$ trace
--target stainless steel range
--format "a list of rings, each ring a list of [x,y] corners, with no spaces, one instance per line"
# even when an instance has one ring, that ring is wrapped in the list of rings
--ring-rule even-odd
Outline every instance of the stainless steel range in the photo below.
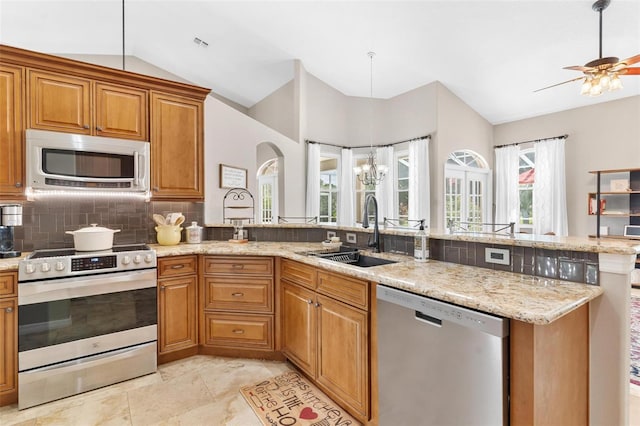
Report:
[[[19,263],[18,310],[19,391],[18,408],[22,409],[154,372],[157,368],[157,333],[156,252],[145,245],[115,246],[110,250],[95,252],[77,252],[72,249],[35,251]]]

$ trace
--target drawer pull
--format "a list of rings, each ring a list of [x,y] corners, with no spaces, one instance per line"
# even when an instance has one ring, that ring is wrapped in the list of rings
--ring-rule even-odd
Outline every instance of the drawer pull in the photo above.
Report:
[[[243,264],[232,264],[232,268],[237,269],[243,269],[245,265]]]
[[[320,307],[322,305],[320,303],[316,302],[314,306],[316,307]]]
[[[244,293],[240,292],[235,292],[237,293],[232,293],[232,296],[235,297],[240,297],[244,296]]]
[[[242,329],[234,329],[232,332],[235,334],[244,334],[244,330]]]
[[[185,265],[183,264],[180,264],[176,265],[172,265],[171,268],[174,269],[181,269],[185,267]]]
[[[313,300],[309,299],[307,301],[308,304],[313,304]]]

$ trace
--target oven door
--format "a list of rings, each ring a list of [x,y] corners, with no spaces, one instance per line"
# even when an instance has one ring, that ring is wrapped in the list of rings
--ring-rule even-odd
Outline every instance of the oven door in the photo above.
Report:
[[[20,283],[18,287],[18,336],[19,370],[23,371],[129,346],[157,340],[157,304],[156,269],[148,269],[55,280]]]

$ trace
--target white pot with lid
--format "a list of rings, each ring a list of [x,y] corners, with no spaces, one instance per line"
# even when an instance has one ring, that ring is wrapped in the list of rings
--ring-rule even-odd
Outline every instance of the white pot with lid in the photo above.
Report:
[[[75,231],[66,231],[66,233],[74,236],[74,248],[78,251],[98,251],[112,249],[114,234],[121,231],[120,229],[116,230],[98,226],[92,223],[90,227],[81,228]]]

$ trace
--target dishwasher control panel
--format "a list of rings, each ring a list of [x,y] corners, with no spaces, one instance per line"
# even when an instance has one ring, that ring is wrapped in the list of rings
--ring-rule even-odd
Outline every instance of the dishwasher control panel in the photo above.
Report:
[[[416,311],[416,319],[428,322],[434,325],[441,326],[443,321],[450,321],[466,327],[474,328],[480,331],[500,337],[504,337],[509,335],[509,320],[504,318],[481,312],[476,311],[416,294],[378,284],[377,289],[377,299],[396,304]]]

